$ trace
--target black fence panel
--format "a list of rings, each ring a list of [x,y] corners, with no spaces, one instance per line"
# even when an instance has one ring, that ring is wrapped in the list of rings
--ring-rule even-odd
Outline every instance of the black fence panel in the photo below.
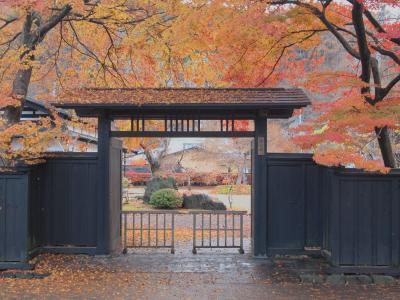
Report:
[[[41,208],[42,212],[43,246],[55,246],[96,247],[96,230],[97,184],[97,156],[93,154],[78,155],[68,154],[57,156],[48,159],[45,165],[42,181],[42,186],[43,190]]]
[[[311,155],[305,154],[270,154],[266,156],[267,164],[267,200],[268,204],[267,215],[268,224],[267,241],[268,255],[279,254],[285,254],[302,252],[308,247],[320,247],[322,242],[322,208],[321,195],[322,191],[321,178],[321,168],[313,162]]]
[[[324,249],[333,266],[348,267],[394,267],[399,265],[399,245],[400,235],[399,228],[400,208],[399,204],[400,198],[400,172],[394,171],[389,175],[360,172],[353,170],[330,170],[331,195],[325,199],[326,203],[325,213],[328,223],[324,231]]]
[[[22,172],[24,173],[4,174],[0,174],[0,268],[2,268],[2,264],[6,262],[26,262],[28,255],[28,184],[29,172]]]
[[[28,219],[28,228],[29,246],[29,250],[33,250],[39,247],[43,244],[43,234],[42,209],[42,203],[44,187],[44,179],[45,165],[41,164],[30,168],[29,180]]]

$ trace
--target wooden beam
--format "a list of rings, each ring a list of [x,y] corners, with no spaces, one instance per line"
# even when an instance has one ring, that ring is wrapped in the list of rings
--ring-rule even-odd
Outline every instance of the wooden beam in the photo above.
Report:
[[[156,138],[169,137],[174,138],[172,137],[179,138],[189,137],[208,138],[231,138],[236,137],[249,138],[255,136],[255,132],[251,131],[238,131],[234,132],[230,131],[226,132],[226,131],[222,132],[216,131],[197,131],[193,132],[181,131],[183,132],[176,131],[172,131],[167,132],[163,131],[138,131],[140,132],[132,131],[110,131],[110,137],[116,137],[120,138],[127,137],[152,137]]]
[[[268,244],[267,230],[268,222],[267,218],[268,214],[267,183],[267,166],[266,162],[267,142],[267,118],[260,113],[260,116],[255,119],[255,137],[253,149],[253,194],[253,203],[252,207],[253,221],[253,252],[254,256],[263,257],[267,256],[267,248]]]

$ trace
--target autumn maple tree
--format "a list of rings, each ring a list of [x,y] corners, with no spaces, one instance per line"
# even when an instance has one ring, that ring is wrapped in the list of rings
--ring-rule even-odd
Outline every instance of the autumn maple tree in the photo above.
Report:
[[[319,163],[327,165],[346,165],[371,170],[387,171],[396,166],[396,162],[391,137],[399,134],[399,126],[400,36],[398,16],[400,11],[399,1],[353,0],[344,1],[322,0],[316,1],[288,0],[266,1],[223,1],[219,8],[214,7],[213,17],[205,18],[198,18],[197,30],[203,32],[210,29],[207,59],[221,77],[221,83],[239,87],[282,87],[293,86],[304,87],[318,97],[320,101],[315,101],[313,117],[297,128],[294,140],[301,148],[313,151],[315,160]],[[340,64],[330,64],[326,54],[333,43]],[[218,6],[218,1],[211,1],[210,6]]]
[[[133,1],[119,0],[115,1],[81,0],[60,1],[46,0],[1,0],[0,28],[0,107],[3,112],[1,123],[2,134],[1,147],[1,158],[8,161],[38,155],[45,149],[49,138],[62,137],[61,123],[56,113],[50,119],[37,122],[20,122],[22,112],[27,94],[40,95],[58,94],[60,90],[85,86],[130,86],[153,85],[169,77],[168,72],[158,72],[157,66],[171,58],[165,56],[169,43],[160,43],[161,35],[174,20],[181,3],[177,1]],[[25,149],[27,144],[32,145],[28,154]],[[25,133],[34,132],[33,138]],[[151,52],[151,47],[157,50]],[[18,144],[13,146],[18,138]]]
[[[365,140],[371,137],[371,133],[376,134],[385,168],[394,168],[396,164],[390,137],[390,130],[398,130],[400,125],[399,95],[394,91],[396,85],[400,80],[400,35],[398,19],[387,18],[382,20],[377,18],[378,9],[387,6],[393,9],[400,9],[399,1],[351,0],[342,2],[329,0],[313,2],[309,1],[292,1],[270,1],[270,5],[277,6],[288,4],[296,6],[301,12],[309,14],[321,22],[318,27],[303,27],[304,32],[329,32],[339,43],[347,53],[358,65],[353,72],[341,73],[330,72],[323,74],[313,74],[312,78],[314,89],[325,85],[331,93],[333,88],[344,90],[338,101],[328,104],[318,105],[322,115],[316,118],[312,124],[300,127],[306,135],[296,140],[304,147],[325,146],[322,151],[317,151],[316,160],[330,164],[347,164],[351,163],[364,168],[380,168],[377,162],[366,160],[363,154],[366,145]],[[325,147],[333,143],[333,147]]]
[[[398,18],[400,3],[396,1],[355,0],[341,1],[326,0],[314,1],[286,0],[276,1],[259,1],[265,5],[261,10],[250,12],[254,17],[251,21],[256,29],[251,30],[259,33],[259,38],[243,38],[237,55],[230,56],[238,58],[237,64],[230,64],[229,76],[238,86],[242,83],[260,86],[270,86],[286,84],[304,86],[310,91],[324,95],[330,102],[316,102],[314,111],[318,113],[313,119],[297,128],[298,136],[293,140],[304,149],[312,149],[315,153],[315,161],[328,165],[351,165],[365,169],[386,171],[390,168],[397,167],[390,137],[398,132],[400,124],[400,102],[398,84],[400,80],[400,28]],[[340,46],[338,53],[347,68],[341,69],[334,65],[324,66],[324,54],[319,51],[331,38]],[[374,154],[370,146],[377,139],[383,163]],[[383,18],[378,16],[379,12],[385,8],[389,9]],[[244,72],[251,72],[257,76],[240,77]],[[263,47],[259,42],[274,38]],[[388,11],[394,13],[394,17],[389,15]]]

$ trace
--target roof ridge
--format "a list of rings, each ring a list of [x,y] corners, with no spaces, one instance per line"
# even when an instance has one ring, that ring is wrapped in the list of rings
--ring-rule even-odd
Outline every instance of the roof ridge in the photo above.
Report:
[[[155,90],[153,91],[161,90],[159,91],[166,90],[176,91],[183,90],[181,91],[188,90],[211,91],[215,90],[218,91],[223,91],[227,90],[232,91],[283,91],[302,90],[298,88],[291,88],[293,87],[287,88],[246,88],[224,87],[203,88],[199,87],[162,87],[158,88],[152,87],[141,87],[131,88],[123,87],[119,88],[103,87],[86,87],[80,89],[89,90],[102,90],[106,91],[121,90],[131,91],[140,90]]]

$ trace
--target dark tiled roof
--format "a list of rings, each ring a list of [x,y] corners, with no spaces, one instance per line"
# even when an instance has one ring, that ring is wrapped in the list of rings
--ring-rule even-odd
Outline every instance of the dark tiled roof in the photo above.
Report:
[[[301,89],[265,88],[127,88],[123,89],[101,88],[88,88],[70,91],[58,98],[55,104],[59,107],[65,107],[101,105],[124,106],[124,105],[137,106],[194,105],[233,104],[242,104],[268,106],[271,105],[280,105],[298,107],[310,104],[310,100]]]

